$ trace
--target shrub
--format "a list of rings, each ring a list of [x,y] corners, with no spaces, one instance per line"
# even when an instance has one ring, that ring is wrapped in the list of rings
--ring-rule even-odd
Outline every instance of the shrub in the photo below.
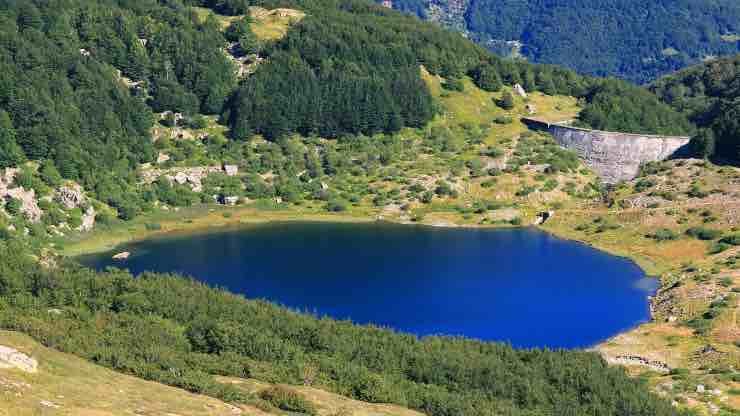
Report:
[[[14,198],[10,198],[6,203],[5,206],[5,210],[9,215],[14,216],[19,214],[21,210],[22,204],[23,203],[19,200]]]
[[[720,230],[709,229],[702,227],[692,227],[687,230],[686,234],[697,239],[701,240],[705,240],[707,241],[716,239],[720,237],[722,233]]]
[[[494,120],[493,119],[494,123],[504,125],[510,124],[514,121],[513,120],[511,117],[505,116],[498,116]]]
[[[333,200],[328,202],[326,207],[327,211],[334,212],[342,212],[347,210],[346,202],[337,200]]]
[[[720,244],[721,243],[737,246],[740,245],[740,234],[734,234],[725,237],[720,240]]]
[[[725,251],[731,247],[729,246],[731,245],[720,242],[719,242],[711,246],[709,250],[708,249],[708,254],[717,254],[722,252]]]
[[[161,224],[157,223],[146,223],[145,225],[145,229],[149,231],[157,231],[162,229]]]
[[[442,85],[443,88],[447,90],[454,91],[464,91],[464,85],[462,81],[462,80],[454,78],[448,78]]]
[[[641,179],[635,184],[634,188],[635,192],[641,192],[654,186],[655,186],[655,182],[649,179]]]
[[[309,415],[317,415],[316,409],[313,405],[293,390],[283,386],[274,386],[265,390],[260,393],[260,398],[268,402],[279,409],[291,412],[297,412]]]
[[[657,230],[653,233],[647,235],[647,237],[651,238],[658,241],[667,241],[674,240],[678,239],[678,235],[672,230],[665,228]]]
[[[505,92],[507,93],[504,93],[501,99],[496,102],[499,107],[505,110],[512,110],[514,107],[514,98],[512,94],[509,92]]]

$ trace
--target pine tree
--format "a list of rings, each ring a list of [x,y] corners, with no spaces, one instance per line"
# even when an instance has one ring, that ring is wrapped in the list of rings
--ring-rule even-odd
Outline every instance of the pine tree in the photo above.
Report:
[[[15,131],[9,116],[7,112],[0,110],[0,168],[4,168],[17,166],[25,161],[25,157],[22,150],[15,140]]]

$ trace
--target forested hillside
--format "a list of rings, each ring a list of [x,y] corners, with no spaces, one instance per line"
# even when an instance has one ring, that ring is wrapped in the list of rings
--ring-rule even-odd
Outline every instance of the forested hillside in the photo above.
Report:
[[[660,98],[687,116],[703,130],[694,140],[695,151],[705,156],[716,158],[721,161],[740,162],[740,54],[733,57],[721,59],[686,69],[660,79],[654,83],[650,87]]]
[[[654,96],[626,83],[581,77],[571,71],[548,65],[535,65],[498,58],[460,36],[409,16],[358,0],[293,0],[263,3],[265,7],[291,6],[309,14],[294,24],[283,39],[259,40],[251,30],[246,1],[174,1],[162,3],[142,0],[122,2],[112,0],[0,1],[0,125],[0,167],[16,166],[27,160],[40,162],[52,176],[77,181],[97,199],[114,208],[121,219],[130,219],[149,209],[171,189],[149,190],[137,186],[135,173],[141,164],[154,161],[167,142],[152,143],[152,127],[172,126],[176,119],[165,119],[165,112],[184,114],[177,127],[203,128],[208,125],[202,116],[212,115],[229,128],[227,141],[209,134],[209,149],[238,162],[240,152],[226,151],[259,135],[276,143],[294,133],[328,138],[398,132],[401,128],[425,126],[438,111],[421,76],[420,66],[444,79],[447,90],[460,89],[462,77],[469,76],[485,91],[499,91],[503,85],[523,84],[526,90],[581,97],[586,110],[581,122],[598,128],[672,134],[686,133],[692,127],[670,108],[657,104]],[[229,54],[262,62],[251,76],[243,77]],[[189,6],[206,6],[219,13],[236,14],[225,21]],[[29,180],[26,187],[42,192],[43,184]],[[196,195],[179,196],[180,201],[192,201]],[[309,165],[316,161],[308,159],[298,162]]]
[[[528,59],[535,62],[563,65],[584,74],[600,76],[615,76],[640,83],[649,82],[661,75],[700,61],[706,57],[736,53],[740,47],[740,3],[733,0],[479,0],[393,0],[394,7],[439,21],[453,27],[463,27],[473,40],[502,53],[511,52],[512,46],[505,41],[520,41],[523,45],[520,52]]]
[[[250,401],[250,397],[234,387],[214,381],[213,375],[252,377],[268,381],[321,386],[364,401],[394,403],[420,410],[431,416],[503,415],[583,415],[664,416],[680,414],[665,400],[658,398],[618,368],[610,368],[597,354],[575,351],[514,350],[508,345],[451,338],[430,337],[423,340],[385,330],[299,314],[262,302],[249,300],[180,277],[148,274],[135,278],[126,272],[114,271],[100,274],[71,265],[50,272],[25,254],[23,248],[14,243],[0,244],[0,326],[28,333],[45,344],[75,354],[120,371],[236,402]],[[48,313],[49,308],[57,308],[60,313]]]

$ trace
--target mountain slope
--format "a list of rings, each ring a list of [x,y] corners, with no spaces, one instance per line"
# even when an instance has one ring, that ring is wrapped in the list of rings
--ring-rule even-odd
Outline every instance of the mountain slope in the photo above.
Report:
[[[393,2],[394,7],[423,15],[451,27],[463,30],[472,38],[500,53],[511,53],[512,44],[505,41],[519,41],[513,47],[531,61],[561,65],[574,69],[580,73],[599,76],[615,76],[640,83],[648,82],[661,75],[700,61],[706,57],[736,53],[740,47],[740,4],[732,0],[515,0],[402,0]]]
[[[740,100],[740,54],[695,66],[662,78],[650,85],[650,89],[664,101],[683,113],[704,130],[694,142],[695,150],[702,155],[736,163],[740,162]]]
[[[77,357],[47,348],[25,335],[16,332],[0,331],[0,346],[11,348],[25,354],[38,362],[38,370],[32,373],[13,368],[0,368],[0,395],[4,396],[0,409],[0,416],[26,416],[42,414],[82,416],[151,415],[207,416],[257,416],[280,415],[284,412],[258,397],[261,392],[275,388],[272,384],[251,380],[220,377],[219,382],[237,386],[255,397],[251,404],[232,405],[206,396],[193,394],[183,390],[121,374],[93,364]],[[344,412],[359,416],[422,416],[417,412],[391,405],[365,403],[306,386],[292,388],[281,386],[284,391],[292,391],[312,404],[320,416],[329,416]]]

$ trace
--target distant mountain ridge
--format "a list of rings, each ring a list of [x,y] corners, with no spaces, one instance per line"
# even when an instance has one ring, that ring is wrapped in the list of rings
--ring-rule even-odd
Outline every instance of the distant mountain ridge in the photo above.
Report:
[[[583,74],[598,76],[614,76],[640,83],[650,82],[659,76],[712,57],[737,53],[740,49],[740,2],[733,0],[455,0],[396,0],[392,2],[394,8],[413,13],[463,32],[470,38],[500,54],[519,54],[534,62],[567,66]]]

